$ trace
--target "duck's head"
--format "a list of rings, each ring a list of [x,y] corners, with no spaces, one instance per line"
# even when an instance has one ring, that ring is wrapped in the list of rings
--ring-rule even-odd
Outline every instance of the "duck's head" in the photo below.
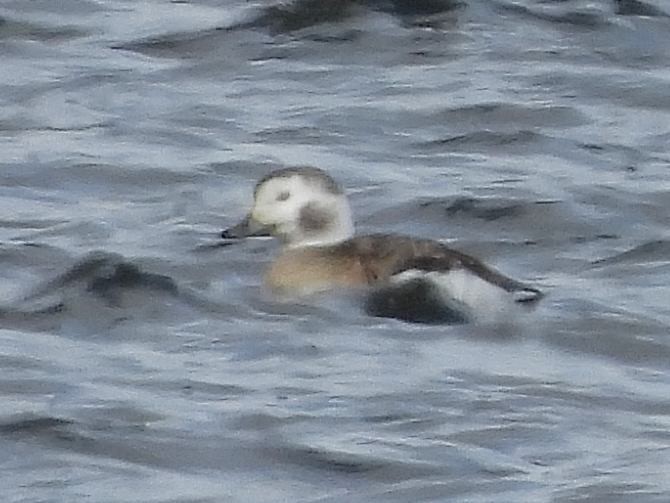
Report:
[[[353,235],[353,225],[349,205],[345,195],[340,186],[325,172],[317,168],[309,167],[292,167],[273,171],[260,180],[255,187],[253,208],[247,217],[237,225],[221,232],[223,238],[238,238],[263,235],[270,235],[276,237],[289,247],[316,246],[333,244],[347,239]]]

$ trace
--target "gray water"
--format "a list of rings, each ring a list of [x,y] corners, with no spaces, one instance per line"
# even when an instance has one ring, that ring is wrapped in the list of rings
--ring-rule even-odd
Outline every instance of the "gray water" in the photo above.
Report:
[[[435,0],[300,0],[292,4],[235,0],[3,0],[0,4],[0,489],[2,502],[541,502],[670,502],[670,236],[667,229],[670,200],[670,6],[663,1]],[[333,296],[297,304],[278,303],[261,290],[261,274],[278,247],[271,239],[222,243],[216,235],[248,211],[254,181],[272,168],[307,163],[327,169],[350,194],[360,232],[399,232],[436,238],[480,257],[514,277],[536,284],[548,294],[538,310],[505,326],[420,325],[366,316],[355,297]]]

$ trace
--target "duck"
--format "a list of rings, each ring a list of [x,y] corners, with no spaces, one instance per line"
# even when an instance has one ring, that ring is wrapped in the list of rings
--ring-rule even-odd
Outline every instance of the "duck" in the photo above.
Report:
[[[281,299],[301,299],[332,290],[354,290],[364,293],[364,310],[372,316],[422,323],[445,323],[494,322],[512,316],[521,308],[532,308],[545,296],[539,289],[505,275],[473,256],[452,248],[437,240],[387,233],[356,235],[350,205],[342,186],[324,170],[310,166],[292,166],[273,170],[258,181],[254,187],[252,210],[238,223],[222,231],[221,238],[231,240],[260,236],[272,236],[281,242],[281,250],[265,273],[263,284],[271,294]]]

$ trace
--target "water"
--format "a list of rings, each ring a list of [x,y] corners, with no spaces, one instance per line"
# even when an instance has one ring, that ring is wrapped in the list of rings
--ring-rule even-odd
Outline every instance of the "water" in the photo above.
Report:
[[[0,333],[0,489],[6,502],[274,502],[537,501],[666,502],[670,491],[670,339],[670,238],[668,234],[670,109],[670,9],[661,1],[297,1],[292,4],[242,1],[5,1],[0,4]],[[400,232],[443,239],[548,292],[539,310],[509,326],[427,326],[365,316],[356,298],[330,296],[300,305],[276,303],[260,289],[260,273],[277,248],[271,240],[252,240],[221,247],[216,234],[246,213],[254,181],[274,167],[309,163],[329,170],[350,193],[360,232]]]

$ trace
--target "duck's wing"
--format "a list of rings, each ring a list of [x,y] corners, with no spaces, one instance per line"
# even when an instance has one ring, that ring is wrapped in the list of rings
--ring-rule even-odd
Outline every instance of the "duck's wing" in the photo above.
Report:
[[[544,295],[537,289],[506,276],[473,257],[433,240],[417,239],[404,236],[378,234],[358,237],[350,240],[351,252],[358,256],[370,284],[376,287],[368,302],[368,310],[378,315],[387,311],[399,311],[407,314],[400,316],[394,312],[392,316],[413,321],[461,322],[467,320],[471,312],[487,305],[512,301],[521,304],[535,304]]]
[[[421,253],[408,257],[397,264],[397,268],[393,275],[403,274],[408,271],[419,271],[425,273],[442,273],[446,274],[457,271],[463,271],[476,277],[493,286],[512,294],[514,301],[520,303],[532,303],[540,300],[543,295],[541,291],[524,283],[513,279],[488,266],[476,258],[448,247],[439,243],[429,241],[421,244],[424,248],[420,251],[429,252],[425,254]]]

